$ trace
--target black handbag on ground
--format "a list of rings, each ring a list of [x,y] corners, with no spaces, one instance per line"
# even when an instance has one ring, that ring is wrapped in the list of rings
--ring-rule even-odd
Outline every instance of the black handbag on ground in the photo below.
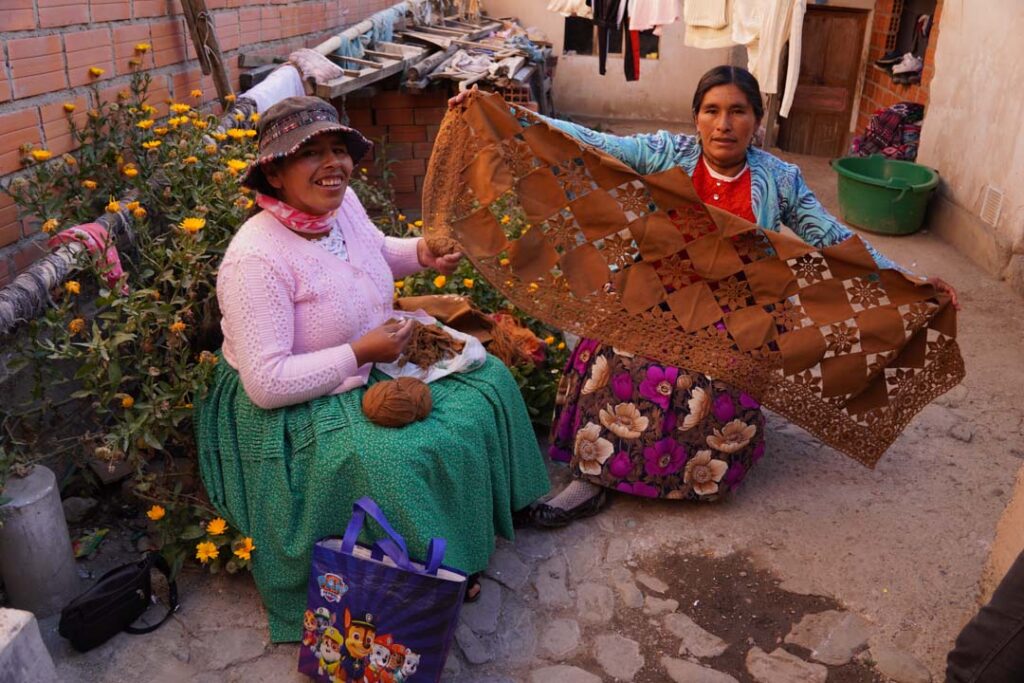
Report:
[[[90,588],[75,598],[62,610],[58,630],[59,634],[70,641],[72,646],[80,652],[85,652],[103,643],[121,631],[133,634],[145,634],[153,631],[165,622],[178,608],[178,598],[176,582],[170,579],[170,569],[163,557],[157,553],[148,553],[142,560],[115,568],[107,572]],[[142,627],[131,626],[150,606],[152,594],[151,569],[157,569],[167,577],[169,589],[169,610],[158,623]]]

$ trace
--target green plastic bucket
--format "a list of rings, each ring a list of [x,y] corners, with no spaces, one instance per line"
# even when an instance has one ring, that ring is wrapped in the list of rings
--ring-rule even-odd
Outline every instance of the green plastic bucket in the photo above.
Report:
[[[915,163],[888,159],[878,154],[867,157],[848,157],[832,160],[832,166],[838,174],[838,199],[843,219],[849,224],[871,232],[894,235],[910,234],[920,229],[929,200],[939,181],[937,170]]]

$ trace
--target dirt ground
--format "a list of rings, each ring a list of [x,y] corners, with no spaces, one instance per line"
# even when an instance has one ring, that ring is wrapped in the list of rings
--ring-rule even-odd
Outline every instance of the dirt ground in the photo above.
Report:
[[[600,516],[555,533],[528,532],[498,548],[504,559],[526,566],[523,582],[484,581],[494,600],[472,616],[474,630],[458,640],[446,681],[547,681],[539,671],[562,671],[556,664],[575,666],[610,681],[597,662],[596,638],[611,632],[639,642],[641,666],[630,681],[666,681],[657,659],[673,645],[648,614],[619,607],[607,623],[587,622],[580,614],[585,582],[607,585],[616,570],[643,571],[663,579],[683,613],[730,644],[722,655],[701,662],[744,681],[753,680],[742,665],[749,646],[773,651],[801,615],[837,608],[862,616],[871,626],[870,646],[895,646],[923,663],[935,682],[943,679],[945,657],[964,622],[976,611],[979,579],[999,520],[1024,457],[1024,404],[1019,397],[1024,378],[1024,300],[927,231],[903,238],[864,235],[878,249],[917,274],[941,276],[958,288],[963,306],[958,337],[968,369],[965,383],[928,407],[914,420],[874,470],[867,469],[777,417],[768,419],[768,453],[734,497],[715,505],[693,505],[620,497]],[[249,577],[185,577],[182,614],[146,641],[122,635],[89,655],[74,655],[52,632],[54,624],[44,622],[44,633],[61,674],[76,681],[209,680],[295,680],[293,646],[268,646],[262,609]],[[837,213],[835,176],[825,159],[786,157],[800,164],[808,182],[829,209]],[[579,645],[558,658],[545,653],[545,633],[554,619],[580,620]],[[870,665],[855,663],[828,669],[830,683],[884,680]],[[546,601],[542,576],[554,577],[557,601]],[[653,127],[642,123],[604,126],[622,134]],[[234,659],[213,652],[211,639],[234,651]],[[788,644],[789,651],[804,658],[808,653]],[[493,626],[483,609],[495,612]]]

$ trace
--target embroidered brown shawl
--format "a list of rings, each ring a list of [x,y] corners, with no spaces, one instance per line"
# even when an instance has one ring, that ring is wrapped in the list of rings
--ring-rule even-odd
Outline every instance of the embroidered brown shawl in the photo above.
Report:
[[[858,236],[819,250],[794,236],[766,230],[701,202],[687,174],[678,168],[645,176],[546,124],[527,110],[509,107],[499,96],[479,94],[447,114],[434,147],[424,187],[424,212],[432,234],[449,234],[458,240],[482,275],[522,310],[556,327],[670,364],[696,370],[733,384],[834,447],[871,468],[919,409],[961,381],[965,369],[955,338],[957,317],[948,297],[923,281],[877,266]]]

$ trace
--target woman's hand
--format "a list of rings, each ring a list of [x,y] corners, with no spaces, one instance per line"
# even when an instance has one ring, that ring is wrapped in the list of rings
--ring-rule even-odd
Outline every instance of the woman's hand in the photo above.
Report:
[[[408,319],[403,322],[389,322],[370,331],[350,344],[359,365],[378,362],[392,362],[398,358],[411,338],[414,320]]]
[[[956,310],[960,310],[960,306],[957,292],[950,284],[938,277],[930,277],[925,281],[935,287],[939,292],[949,295],[953,306]]]
[[[448,108],[454,108],[463,102],[472,93],[478,90],[477,86],[473,85],[470,89],[459,93],[448,100]]]
[[[455,270],[463,257],[462,252],[456,252],[439,257],[434,255],[430,250],[425,239],[420,239],[417,245],[417,254],[420,264],[425,268],[433,269],[447,276],[452,274]]]

